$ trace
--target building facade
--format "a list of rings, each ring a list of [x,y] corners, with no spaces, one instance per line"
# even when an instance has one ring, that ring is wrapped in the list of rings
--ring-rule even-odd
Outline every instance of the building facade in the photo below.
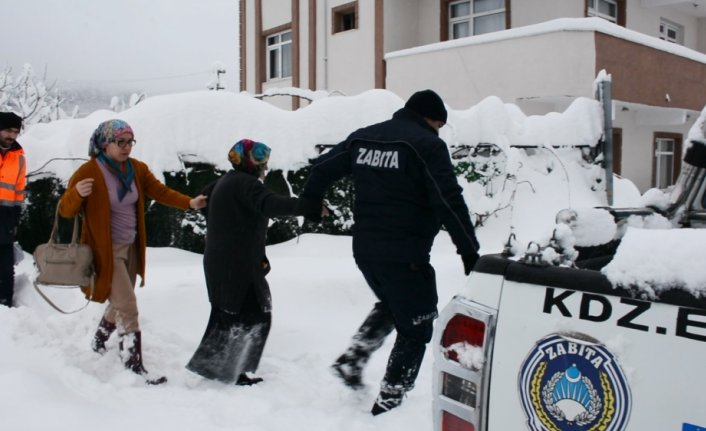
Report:
[[[706,0],[269,0],[240,0],[241,64],[241,90],[257,94],[288,87],[353,95],[374,88],[386,88],[404,99],[418,89],[431,88],[438,92],[452,109],[467,109],[491,94],[520,107],[528,115],[564,110],[576,97],[594,97],[594,79],[602,69],[612,76],[614,171],[632,180],[643,191],[651,187],[666,187],[676,181],[687,132],[706,103]],[[275,97],[267,99],[276,105],[297,110],[304,102],[300,98]]]

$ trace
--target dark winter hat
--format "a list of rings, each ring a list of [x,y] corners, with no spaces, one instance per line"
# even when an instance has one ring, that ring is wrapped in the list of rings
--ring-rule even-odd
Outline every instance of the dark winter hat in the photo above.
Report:
[[[446,123],[447,119],[447,113],[442,99],[438,94],[431,90],[427,89],[414,93],[405,104],[405,107],[414,111],[421,115],[421,116]]]
[[[133,129],[123,120],[114,119],[105,121],[98,126],[93,133],[90,139],[89,146],[89,156],[95,157],[103,151],[107,145],[121,135],[130,133],[134,137]]]
[[[254,173],[267,163],[271,152],[271,148],[260,142],[256,142],[249,139],[244,139],[237,141],[229,151],[228,155],[228,159],[234,167],[238,167],[250,172]]]
[[[22,123],[22,118],[12,112],[0,112],[0,130],[11,129],[21,129]]]

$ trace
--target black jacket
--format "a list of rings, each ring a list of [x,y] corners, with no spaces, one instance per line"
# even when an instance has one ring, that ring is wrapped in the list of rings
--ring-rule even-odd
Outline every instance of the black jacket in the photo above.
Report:
[[[456,178],[446,144],[420,115],[403,107],[390,120],[357,130],[344,141],[314,161],[310,176],[300,196],[308,201],[319,202],[332,182],[347,175],[353,175],[355,194],[354,202],[353,251],[356,260],[391,261],[424,263],[429,261],[429,255],[434,238],[443,224],[450,234],[459,254],[474,254],[479,247],[469,213]],[[312,205],[314,211],[318,206]]]
[[[277,194],[269,190],[253,175],[241,171],[231,170],[222,176],[216,183],[209,186],[203,191],[208,197],[206,245],[204,255],[204,267],[209,299],[214,306],[229,312],[238,313],[249,289],[254,289],[262,309],[269,310],[270,305],[270,293],[264,277],[269,270],[269,263],[265,255],[265,243],[269,217],[296,214],[297,199]]]

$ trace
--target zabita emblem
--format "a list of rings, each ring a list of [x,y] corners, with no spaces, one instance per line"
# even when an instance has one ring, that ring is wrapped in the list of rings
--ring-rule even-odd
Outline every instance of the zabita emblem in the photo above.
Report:
[[[631,394],[625,377],[615,357],[605,346],[583,334],[552,334],[537,342],[522,364],[518,381],[521,401],[529,429],[535,431],[617,431],[625,429],[629,418],[631,406]]]

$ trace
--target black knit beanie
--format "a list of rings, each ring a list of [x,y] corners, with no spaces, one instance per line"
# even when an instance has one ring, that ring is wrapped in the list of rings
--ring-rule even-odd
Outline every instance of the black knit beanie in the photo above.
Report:
[[[414,93],[405,104],[405,107],[416,112],[422,116],[433,120],[442,121],[446,124],[447,118],[447,112],[440,96],[432,90],[427,89]]]
[[[22,123],[22,118],[12,112],[0,112],[0,130],[10,129],[13,128],[17,129],[21,129]]]

